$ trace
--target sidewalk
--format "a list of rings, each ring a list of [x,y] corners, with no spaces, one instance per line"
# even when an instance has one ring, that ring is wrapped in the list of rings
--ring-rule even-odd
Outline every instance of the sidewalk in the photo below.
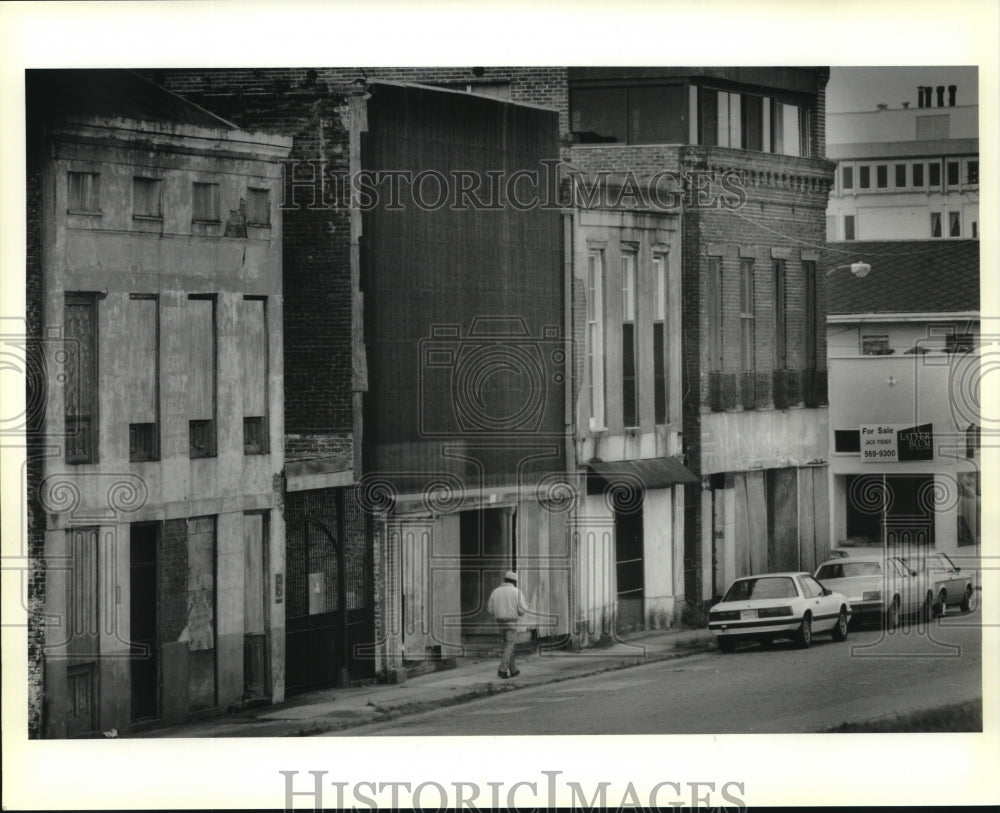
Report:
[[[641,631],[627,636],[611,646],[585,649],[576,652],[544,650],[518,658],[520,676],[505,681],[496,676],[496,657],[459,659],[456,668],[415,676],[398,685],[378,684],[367,686],[324,690],[296,696],[281,704],[265,706],[199,721],[136,733],[128,736],[149,738],[252,737],[307,736],[386,720],[495,694],[548,684],[622,668],[686,656],[714,648],[713,636],[707,629]]]

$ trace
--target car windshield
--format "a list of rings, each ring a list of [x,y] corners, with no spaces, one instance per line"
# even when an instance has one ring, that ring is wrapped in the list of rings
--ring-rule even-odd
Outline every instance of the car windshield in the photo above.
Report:
[[[793,598],[798,595],[792,579],[787,577],[764,577],[760,578],[744,579],[734,582],[722,600],[727,602],[754,599]]]
[[[834,579],[868,576],[881,576],[881,565],[877,562],[843,562],[841,563],[827,563],[820,568],[816,576],[820,581]]]

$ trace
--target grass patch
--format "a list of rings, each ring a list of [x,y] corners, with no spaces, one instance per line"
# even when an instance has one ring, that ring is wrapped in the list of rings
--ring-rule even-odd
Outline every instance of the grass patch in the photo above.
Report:
[[[979,699],[941,707],[858,723],[845,723],[826,730],[830,733],[929,733],[952,732],[981,732],[983,728],[982,704]]]

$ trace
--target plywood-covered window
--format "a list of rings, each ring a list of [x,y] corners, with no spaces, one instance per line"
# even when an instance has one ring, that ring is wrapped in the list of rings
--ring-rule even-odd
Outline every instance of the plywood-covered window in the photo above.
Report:
[[[66,352],[66,373],[63,387],[66,440],[66,463],[91,463],[97,460],[98,397],[97,393],[98,351],[97,295],[85,293],[66,293],[64,307],[64,345]]]
[[[244,297],[239,304],[240,309],[238,323],[241,333],[241,356],[243,368],[242,385],[244,440],[244,454],[262,454],[268,452],[268,424],[267,417],[268,387],[268,352],[267,301],[262,297]]]
[[[216,380],[217,358],[216,331],[216,300],[214,295],[189,295],[185,317],[188,364],[186,394],[189,425],[189,454],[190,458],[214,457],[216,453]]]
[[[127,378],[123,392],[127,404],[129,427],[129,452],[131,461],[146,461],[159,459],[159,428],[158,405],[159,377],[158,332],[158,300],[155,296],[133,294],[126,303],[126,326],[128,365]]]
[[[134,176],[133,181],[133,216],[139,218],[160,218],[162,214],[161,207],[161,181],[157,178]]]
[[[247,194],[247,225],[262,227],[270,226],[271,221],[270,210],[270,193],[268,189],[264,188],[249,188]]]
[[[195,182],[193,186],[192,219],[198,222],[219,222],[220,218],[219,189],[219,184],[215,183]]]

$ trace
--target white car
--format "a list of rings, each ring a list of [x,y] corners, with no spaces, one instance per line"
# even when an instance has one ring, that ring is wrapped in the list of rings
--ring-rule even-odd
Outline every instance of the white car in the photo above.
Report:
[[[928,582],[927,591],[932,597],[933,609],[935,613],[943,615],[949,605],[958,605],[963,612],[971,611],[974,593],[971,572],[963,573],[961,568],[955,565],[944,552],[933,550],[923,550],[902,557],[907,566],[925,576]]]
[[[822,584],[847,596],[856,622],[865,619],[884,619],[885,628],[891,630],[899,626],[902,617],[920,613],[926,621],[933,616],[933,597],[929,590],[927,578],[910,569],[902,558],[882,552],[840,554],[835,552],[834,557],[821,564],[814,575]]]
[[[709,614],[709,628],[716,637],[719,648],[724,652],[731,652],[740,640],[755,640],[765,647],[778,638],[792,638],[803,648],[811,646],[813,634],[829,632],[835,641],[846,640],[852,607],[846,597],[823,586],[810,573],[786,572],[745,577],[734,580],[719,604],[712,607]]]

